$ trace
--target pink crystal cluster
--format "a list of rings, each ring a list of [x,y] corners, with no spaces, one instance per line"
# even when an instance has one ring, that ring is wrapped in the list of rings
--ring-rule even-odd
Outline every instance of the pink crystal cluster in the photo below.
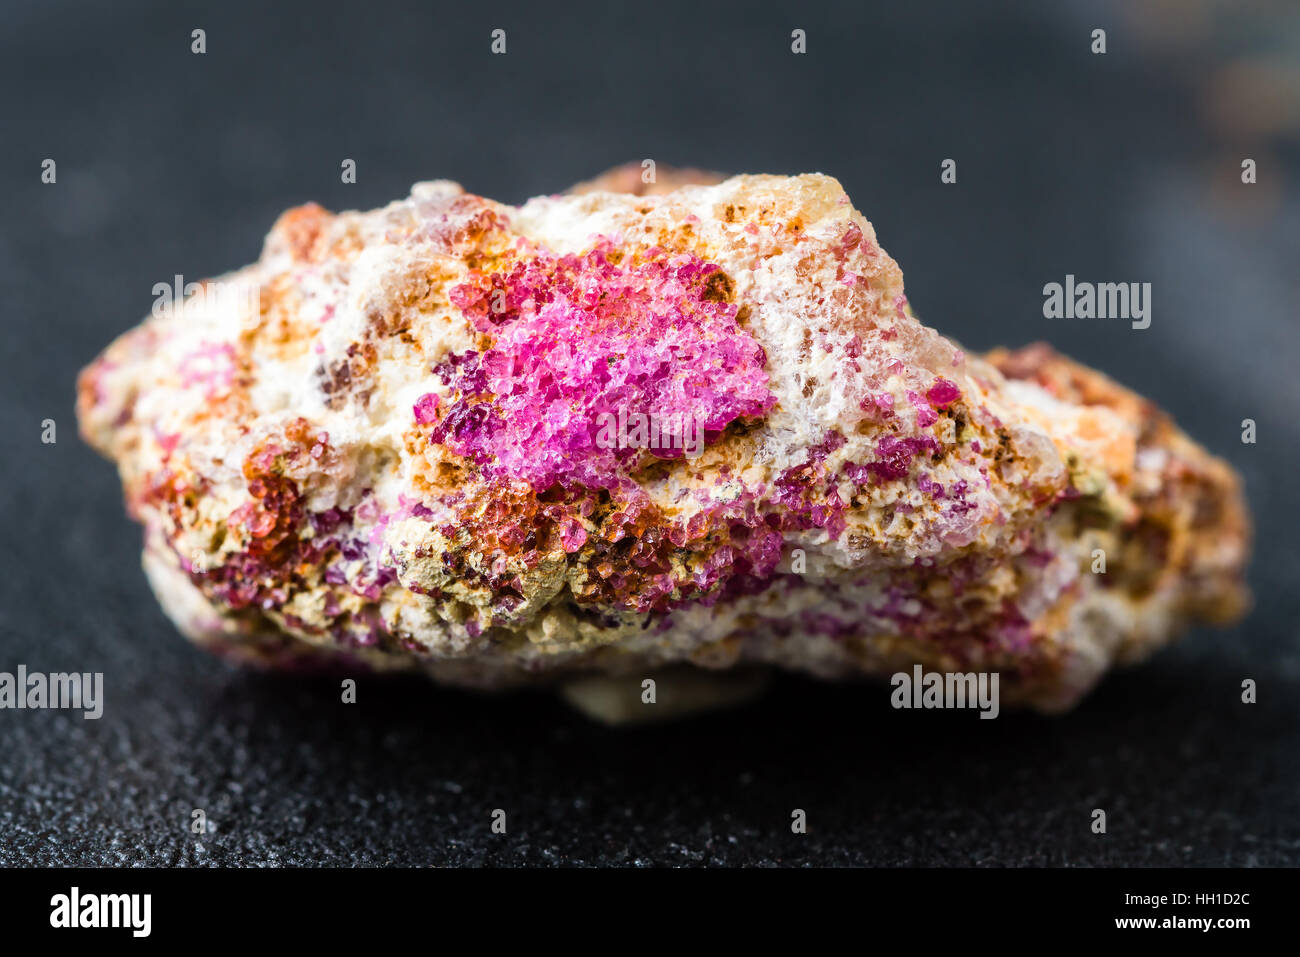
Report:
[[[451,290],[450,297],[479,331],[493,339],[490,348],[454,355],[434,369],[456,396],[431,432],[431,440],[477,463],[489,478],[523,479],[539,492],[553,485],[615,488],[642,456],[642,449],[601,447],[598,437],[603,416],[651,415],[692,417],[702,424],[707,445],[737,418],[763,416],[777,401],[768,388],[764,349],[738,322],[736,306],[729,301],[730,281],[718,267],[693,256],[652,249],[628,263],[610,242],[602,241],[586,254],[557,257],[539,249],[507,271],[476,275]],[[429,421],[434,410],[424,398],[415,412],[418,421]],[[660,450],[653,454],[673,458],[674,450]]]

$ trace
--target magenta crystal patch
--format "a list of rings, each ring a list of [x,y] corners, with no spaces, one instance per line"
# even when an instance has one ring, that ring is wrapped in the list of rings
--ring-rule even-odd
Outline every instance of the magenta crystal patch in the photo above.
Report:
[[[961,397],[961,393],[957,385],[939,376],[927,392],[927,397],[931,405],[938,408],[946,408],[955,402]]]
[[[438,395],[431,393],[426,393],[419,398],[412,409],[416,422],[420,424],[430,424],[436,421],[436,413],[439,403]]]
[[[489,476],[522,479],[539,492],[555,484],[610,488],[618,486],[644,451],[601,440],[602,423],[641,416],[700,424],[707,445],[737,418],[764,416],[777,401],[768,388],[763,347],[737,322],[737,307],[726,300],[730,282],[718,267],[693,256],[652,250],[629,265],[604,241],[584,255],[557,257],[542,251],[504,271],[453,287],[449,296],[478,330],[494,339],[488,350],[455,355],[434,370],[454,392],[430,439],[477,463]],[[657,456],[675,457],[673,451],[650,451]]]

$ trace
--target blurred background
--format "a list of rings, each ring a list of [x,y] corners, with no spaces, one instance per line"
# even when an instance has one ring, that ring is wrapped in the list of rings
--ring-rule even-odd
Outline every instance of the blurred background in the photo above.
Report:
[[[582,5],[385,3],[223,4],[8,0],[0,8],[0,80],[4,206],[0,242],[6,341],[0,385],[4,477],[0,524],[0,669],[105,671],[106,713],[97,723],[68,712],[0,712],[0,864],[654,864],[1197,865],[1300,863],[1300,561],[1296,548],[1300,326],[1300,7],[1290,2],[844,3]],[[910,302],[924,321],[975,349],[1045,340],[1159,402],[1198,440],[1242,471],[1258,524],[1253,614],[1233,630],[1196,632],[1148,664],[1114,676],[1065,718],[891,711],[880,687],[823,687],[791,676],[754,706],[673,726],[616,732],[589,725],[544,694],[489,699],[406,681],[362,685],[357,706],[340,707],[337,684],[247,673],[189,648],[158,610],[138,566],[139,530],[124,517],[116,476],[75,437],[74,376],[107,342],[149,312],[155,281],[215,275],[253,260],[280,210],[313,199],[332,209],[373,207],[405,195],[414,181],[443,177],[512,203],[641,159],[734,172],[823,172],[838,177],[904,271]],[[1152,283],[1152,326],[1044,320],[1042,287],[1070,273],[1082,280]],[[188,832],[191,809],[203,808],[215,830],[201,837]],[[511,834],[491,836],[489,812],[507,808]],[[1259,704],[1240,704],[1242,678],[1259,681]],[[809,834],[790,834],[790,809],[807,810]],[[1094,807],[1108,811],[1108,834],[1090,833]],[[58,444],[40,444],[44,418],[57,420]],[[495,28],[506,29],[507,55],[488,52]],[[940,183],[943,159],[957,160],[957,184]],[[1257,421],[1257,444],[1240,442],[1242,419]],[[57,160],[57,184],[41,183],[43,159]],[[191,54],[191,30],[206,31],[206,54]],[[356,184],[339,181],[345,158],[357,162]],[[806,31],[807,53],[791,53],[793,29]],[[1240,181],[1245,158],[1256,161],[1257,183]],[[1093,54],[1093,30],[1105,29],[1106,54]]]

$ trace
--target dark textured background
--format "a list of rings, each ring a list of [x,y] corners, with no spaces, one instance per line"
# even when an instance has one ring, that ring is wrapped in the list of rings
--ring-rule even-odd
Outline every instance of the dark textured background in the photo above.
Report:
[[[107,709],[98,723],[67,712],[0,712],[0,863],[157,864],[421,863],[1294,864],[1300,861],[1300,671],[1296,535],[1298,200],[1294,102],[1277,105],[1232,68],[1264,55],[1295,68],[1296,14],[1217,17],[1191,1],[1162,21],[1160,4],[746,5],[738,18],[700,4],[605,5],[582,17],[546,5],[469,5],[458,11],[377,2],[243,10],[172,3],[8,2],[0,11],[4,215],[0,227],[4,325],[0,669],[105,671]],[[75,372],[149,309],[155,281],[214,275],[252,260],[279,210],[313,198],[332,208],[377,206],[436,176],[512,202],[641,158],[738,171],[836,174],[906,273],[910,300],[924,319],[976,349],[1044,338],[1166,405],[1191,433],[1242,471],[1259,525],[1253,615],[1230,631],[1196,633],[1146,666],[1114,676],[1069,717],[892,712],[885,687],[824,687],[789,677],[757,706],[680,725],[616,733],[590,725],[541,694],[491,700],[410,682],[362,681],[358,706],[340,706],[336,683],[242,673],[189,648],[160,613],[138,568],[138,531],[124,516],[114,472],[76,439],[72,405]],[[1122,322],[1051,323],[1041,317],[1043,283],[1078,278],[1154,283],[1153,326],[1138,333]],[[191,808],[204,808],[217,829],[198,840],[186,830]],[[1241,186],[1237,166],[1247,154],[1260,160],[1260,185]],[[1110,53],[1088,53],[1092,27],[1108,27]],[[508,55],[488,55],[489,31],[508,29]],[[488,833],[494,807],[510,812],[508,837]],[[792,807],[808,810],[809,835],[788,832]],[[1244,676],[1259,680],[1259,704],[1238,702]],[[958,185],[939,184],[942,158],[958,159]],[[1108,810],[1109,834],[1090,834],[1091,808]],[[191,56],[189,31],[207,29],[208,54]],[[1258,445],[1239,443],[1242,418],[1258,420]],[[792,28],[808,30],[808,54],[789,53]],[[358,160],[358,184],[339,183],[342,158]],[[42,158],[58,160],[57,185],[39,183]],[[44,417],[58,420],[57,445],[39,443]]]

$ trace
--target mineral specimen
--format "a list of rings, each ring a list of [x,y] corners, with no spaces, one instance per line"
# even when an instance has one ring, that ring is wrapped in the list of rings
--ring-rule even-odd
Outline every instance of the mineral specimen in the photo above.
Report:
[[[642,184],[635,168],[616,171],[573,192],[508,207],[442,181],[416,185],[409,198],[372,212],[332,214],[313,204],[288,211],[273,227],[258,263],[202,285],[119,338],[80,375],[78,413],[84,437],[118,464],[130,513],[143,524],[145,572],[167,613],[190,639],[227,654],[267,663],[422,670],[440,681],[486,687],[569,681],[569,698],[610,717],[632,713],[645,675],[689,673],[694,708],[701,680],[723,668],[748,677],[719,685],[730,698],[767,665],[838,678],[911,670],[998,671],[1003,705],[1070,708],[1112,663],[1139,660],[1192,620],[1228,622],[1242,611],[1249,524],[1236,477],[1139,396],[1042,346],[972,357],[912,316],[899,269],[836,181],[823,175],[711,177],[660,170],[655,184]]]

